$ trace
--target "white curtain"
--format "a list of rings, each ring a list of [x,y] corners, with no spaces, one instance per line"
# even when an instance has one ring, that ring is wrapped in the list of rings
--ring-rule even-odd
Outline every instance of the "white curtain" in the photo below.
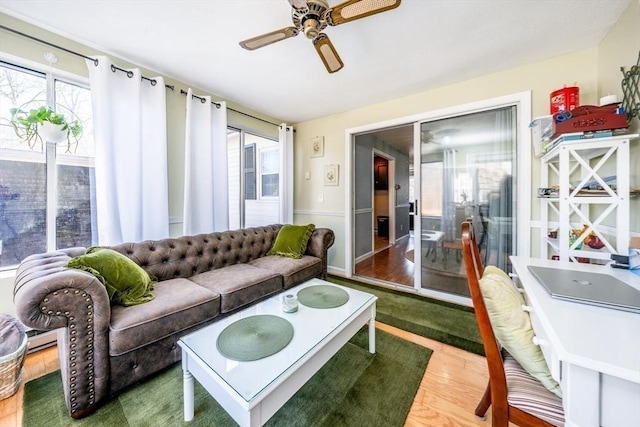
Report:
[[[280,170],[279,184],[280,204],[279,215],[281,223],[288,224],[293,224],[293,132],[293,128],[284,123],[279,126]]]
[[[183,234],[190,235],[227,230],[229,225],[228,210],[227,140],[226,136],[227,124],[227,114],[226,103],[221,102],[219,107],[211,103],[210,97],[194,97],[192,89],[188,89],[186,101],[185,164]]]
[[[91,60],[86,60],[89,71],[93,107],[94,137],[96,150],[95,157],[98,239],[100,245],[113,245],[125,242],[164,238],[169,236],[166,118],[166,91],[163,77],[154,77],[155,84],[142,79],[140,69],[134,69],[123,72],[114,68],[110,58],[98,56],[98,66]]]

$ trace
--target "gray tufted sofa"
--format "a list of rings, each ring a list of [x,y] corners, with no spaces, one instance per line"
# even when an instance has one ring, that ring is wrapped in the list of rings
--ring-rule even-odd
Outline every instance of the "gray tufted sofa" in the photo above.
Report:
[[[242,307],[315,277],[325,278],[327,270],[327,251],[334,241],[334,232],[326,228],[316,228],[310,239],[304,256],[300,260],[266,255],[277,235],[281,224],[261,227],[134,243],[125,243],[111,248],[127,256],[159,280],[153,292],[154,301],[128,307],[111,305],[105,287],[92,275],[83,271],[63,267],[70,258],[84,253],[86,248],[75,248],[29,256],[21,263],[17,271],[14,288],[14,299],[18,316],[25,325],[38,330],[58,330],[58,350],[66,404],[72,418],[81,418],[93,412],[103,401],[124,388],[180,360],[181,352],[176,343],[180,337]]]

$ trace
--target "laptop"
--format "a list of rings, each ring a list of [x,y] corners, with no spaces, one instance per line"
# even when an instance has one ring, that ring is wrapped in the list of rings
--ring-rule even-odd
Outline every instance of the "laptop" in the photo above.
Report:
[[[626,311],[640,313],[640,291],[612,276],[605,274],[536,266],[528,266],[529,270],[552,297],[558,299]]]

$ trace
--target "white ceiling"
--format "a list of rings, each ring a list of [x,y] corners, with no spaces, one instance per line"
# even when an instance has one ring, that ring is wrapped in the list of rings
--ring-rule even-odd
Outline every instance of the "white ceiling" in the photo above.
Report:
[[[346,65],[342,70],[333,74],[327,73],[311,42],[302,35],[253,51],[241,49],[238,41],[291,25],[290,6],[286,0],[1,0],[0,11],[35,24],[137,64],[289,123],[295,123],[344,111],[587,48],[596,47],[632,0],[405,0],[397,9],[324,30]],[[558,84],[566,83],[559,72]],[[329,0],[330,7],[341,2]]]

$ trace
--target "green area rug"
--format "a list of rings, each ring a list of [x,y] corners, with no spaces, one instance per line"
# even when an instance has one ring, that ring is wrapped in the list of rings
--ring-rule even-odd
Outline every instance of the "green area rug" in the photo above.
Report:
[[[404,292],[387,289],[335,276],[328,276],[327,281],[359,290],[375,294],[378,298],[376,305],[376,320],[380,322],[432,339],[478,354],[485,355],[473,308],[466,307]]]
[[[403,426],[422,378],[432,351],[381,331],[376,330],[376,355],[368,353],[368,332],[364,327],[270,419],[266,426],[377,426],[384,427]],[[64,404],[60,370],[27,383],[25,387],[23,427],[87,426],[97,427],[150,426],[232,426],[236,424],[208,393],[195,380],[195,415],[192,422],[183,422],[182,366],[178,363],[141,383],[131,387],[104,405],[95,414],[80,420],[73,420],[68,414]]]

